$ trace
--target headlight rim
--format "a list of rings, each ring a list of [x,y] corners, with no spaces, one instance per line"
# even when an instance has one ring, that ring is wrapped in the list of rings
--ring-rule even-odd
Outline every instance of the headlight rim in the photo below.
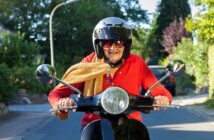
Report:
[[[109,114],[116,115],[118,115],[122,113],[126,110],[127,110],[128,107],[130,103],[129,99],[130,101],[128,93],[123,89],[119,87],[115,86],[112,86],[108,88],[103,92],[102,98],[101,96],[101,105],[104,110],[105,111]],[[108,108],[106,108],[104,101],[106,94],[109,94],[108,90],[116,90],[114,89],[118,89],[122,91],[121,94],[122,92],[124,96],[125,95],[126,100],[123,101],[126,101],[125,106],[120,111],[116,113],[116,112],[109,111]]]

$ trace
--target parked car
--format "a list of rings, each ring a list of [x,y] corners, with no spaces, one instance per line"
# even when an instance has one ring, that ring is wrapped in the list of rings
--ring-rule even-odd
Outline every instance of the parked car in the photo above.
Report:
[[[163,81],[162,80],[162,85],[173,95],[171,96],[175,96],[176,94],[176,84],[174,76],[170,76],[167,78]],[[158,79],[162,78],[167,72],[166,69],[166,67],[158,65],[149,65],[149,67],[154,74],[157,78]],[[143,88],[141,92],[142,94],[145,93],[145,91]]]

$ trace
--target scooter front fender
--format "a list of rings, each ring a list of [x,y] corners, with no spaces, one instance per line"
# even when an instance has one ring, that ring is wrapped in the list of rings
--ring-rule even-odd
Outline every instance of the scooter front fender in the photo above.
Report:
[[[81,137],[81,140],[115,140],[113,131],[111,123],[108,119],[100,119],[102,120],[97,120],[90,123],[83,129]]]

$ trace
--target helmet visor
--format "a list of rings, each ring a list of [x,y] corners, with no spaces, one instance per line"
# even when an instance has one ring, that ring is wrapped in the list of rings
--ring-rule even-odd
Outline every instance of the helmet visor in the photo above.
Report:
[[[94,36],[96,39],[103,40],[118,40],[125,41],[131,39],[131,30],[128,30],[128,29],[115,26],[113,27],[106,27],[98,29],[97,28],[94,32]]]

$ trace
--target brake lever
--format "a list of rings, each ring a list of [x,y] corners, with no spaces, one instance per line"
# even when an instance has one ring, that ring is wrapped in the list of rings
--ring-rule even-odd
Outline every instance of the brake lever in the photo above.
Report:
[[[140,105],[136,107],[145,108],[149,108],[158,107],[169,108],[173,108],[178,109],[181,107],[178,105],[170,105],[156,104],[151,105],[153,106],[147,105]]]

